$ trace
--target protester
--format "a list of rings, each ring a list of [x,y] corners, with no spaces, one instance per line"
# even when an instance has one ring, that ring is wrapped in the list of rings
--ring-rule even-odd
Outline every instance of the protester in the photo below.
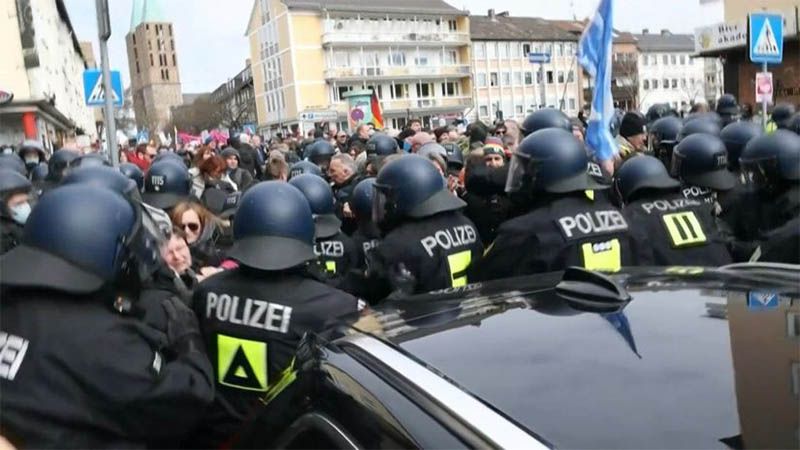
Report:
[[[170,212],[170,217],[174,226],[183,231],[190,249],[195,271],[200,272],[202,268],[209,266],[219,266],[223,260],[222,254],[216,247],[217,229],[220,224],[219,220],[199,202],[192,200],[178,203]]]

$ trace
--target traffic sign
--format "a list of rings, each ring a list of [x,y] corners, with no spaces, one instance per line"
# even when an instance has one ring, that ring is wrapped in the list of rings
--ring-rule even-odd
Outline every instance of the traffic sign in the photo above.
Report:
[[[535,63],[546,64],[551,62],[551,54],[547,53],[536,53],[532,52],[528,54],[528,58],[530,63]]]
[[[763,13],[752,13],[749,17],[749,50],[750,60],[755,63],[765,63],[776,64],[781,63],[783,55],[783,17],[781,14]]]
[[[335,110],[310,110],[299,113],[298,118],[299,121],[308,122],[334,122],[338,120],[338,112]]]
[[[763,72],[759,73],[756,73],[756,102],[759,103],[766,102],[770,104],[773,104],[773,80],[772,73],[768,72]]]
[[[105,91],[102,76],[102,70],[98,69],[87,69],[83,74],[85,102],[87,106],[103,106],[105,102]],[[113,99],[115,106],[123,106],[123,92],[120,71],[111,71],[111,80]]]
[[[748,309],[757,311],[762,310],[769,310],[778,308],[781,299],[777,293],[769,292],[762,292],[752,291],[748,293],[748,297],[747,301]]]

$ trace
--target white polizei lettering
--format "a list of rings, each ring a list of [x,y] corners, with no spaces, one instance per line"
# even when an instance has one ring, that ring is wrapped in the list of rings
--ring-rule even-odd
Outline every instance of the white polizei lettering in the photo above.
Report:
[[[239,297],[234,295],[232,299],[231,306],[230,317],[229,322],[235,324],[239,324],[239,325],[243,324],[242,319],[237,319],[236,314],[238,310]]]
[[[576,218],[576,222],[578,225],[578,229],[584,234],[588,234],[592,232],[593,228],[592,222],[588,214],[579,214]]]
[[[248,322],[248,326],[259,328],[263,328],[262,319],[265,315],[268,306],[268,302],[263,301],[259,300],[251,300],[249,299],[247,300],[256,306],[256,310],[250,318]]]
[[[622,230],[626,230],[628,227],[627,223],[622,215],[619,211],[607,210],[609,211],[600,211],[580,213],[574,216],[559,217],[558,221],[567,238],[572,238],[575,234],[576,229],[583,235],[605,233]]]
[[[378,240],[372,240],[366,241],[362,243],[362,248],[365,253],[372,249],[376,248],[378,244]]]
[[[287,333],[289,328],[292,311],[292,307],[284,307],[283,314],[283,320],[281,324],[280,331],[283,333]]]
[[[570,238],[573,236],[573,230],[577,225],[575,219],[571,217],[563,217],[558,220],[560,224],[567,237]]]
[[[4,332],[0,332],[0,378],[13,381],[22,363],[28,348],[29,341],[21,337]]]
[[[286,314],[286,310],[291,308],[276,304],[273,303],[269,305],[264,329],[268,331],[283,332],[284,329],[288,329],[288,320]]]
[[[218,307],[216,309],[216,316],[219,321],[228,321],[229,316],[230,312],[230,304],[231,300],[230,296],[226,294],[219,295]]]
[[[696,206],[701,204],[700,202],[694,199],[672,199],[670,200],[658,200],[648,203],[643,203],[641,206],[647,214],[651,214],[655,210],[660,212],[681,210],[690,206]]]
[[[426,236],[419,241],[430,257],[434,256],[434,249],[438,246],[445,250],[448,250],[454,247],[460,247],[472,244],[477,241],[477,233],[471,225],[460,225],[450,229],[438,230],[431,236]]]
[[[212,317],[212,310],[216,308],[218,301],[218,294],[211,292],[207,293],[206,308],[206,317]]]
[[[243,314],[242,319],[243,317],[243,324],[246,325],[250,325],[251,309],[253,301],[252,300],[248,298],[245,303]]]

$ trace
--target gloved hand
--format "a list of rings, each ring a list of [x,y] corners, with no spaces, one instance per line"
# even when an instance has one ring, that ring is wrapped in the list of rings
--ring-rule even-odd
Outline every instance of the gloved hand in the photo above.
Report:
[[[389,297],[391,299],[397,299],[413,295],[415,291],[417,281],[415,276],[406,268],[405,264],[401,262],[401,263],[391,265],[388,272],[390,284],[393,290]]]
[[[171,296],[162,300],[162,305],[167,317],[167,335],[168,341],[167,350],[171,352],[175,356],[194,351],[200,351],[203,347],[203,343],[197,319],[193,311],[184,304],[176,296]]]

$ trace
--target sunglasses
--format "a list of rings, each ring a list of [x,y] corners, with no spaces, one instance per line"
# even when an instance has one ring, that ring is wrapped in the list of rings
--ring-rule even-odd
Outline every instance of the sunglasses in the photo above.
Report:
[[[337,138],[342,139],[348,137],[345,135],[341,135],[337,136]]]
[[[504,131],[497,131],[496,130],[495,135],[505,135],[506,132]]]
[[[200,224],[196,223],[186,223],[182,225],[182,228],[189,231],[193,233],[197,233],[198,232],[200,228]]]

